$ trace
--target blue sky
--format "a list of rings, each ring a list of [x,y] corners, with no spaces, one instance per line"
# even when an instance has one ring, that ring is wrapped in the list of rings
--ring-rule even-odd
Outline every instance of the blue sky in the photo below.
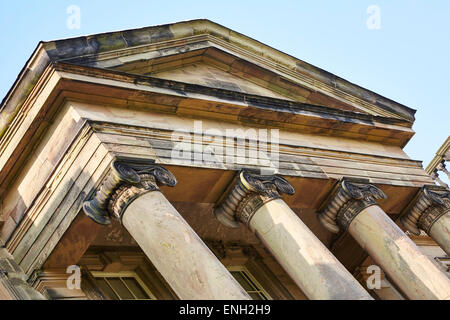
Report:
[[[412,159],[423,160],[425,167],[450,133],[450,103],[445,95],[450,91],[449,79],[450,71],[450,0],[421,1],[407,0],[369,1],[361,0],[319,1],[265,1],[235,0],[219,1],[160,1],[70,0],[17,1],[1,1],[0,8],[1,60],[0,97],[3,98],[23,66],[40,40],[50,40],[167,23],[198,18],[207,18],[333,73],[350,81],[417,110],[414,128],[416,134],[405,149]],[[66,23],[69,16],[66,11],[71,4],[81,8],[81,29],[68,29]],[[376,5],[380,10],[380,29],[369,29],[366,23],[370,15],[366,12],[370,5]]]

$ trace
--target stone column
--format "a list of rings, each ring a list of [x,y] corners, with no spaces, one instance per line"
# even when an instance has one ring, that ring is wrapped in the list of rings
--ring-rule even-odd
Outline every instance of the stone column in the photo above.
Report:
[[[443,187],[432,185],[427,185],[420,190],[412,202],[410,207],[406,214],[402,217],[401,221],[402,223],[408,231],[415,235],[420,235],[420,230],[425,231],[430,237],[434,239],[445,252],[450,256],[450,191]]]
[[[280,264],[303,291],[311,299],[334,299],[338,300],[351,299],[372,299],[365,290],[302,221],[298,217],[281,198],[280,193],[293,194],[295,189],[285,180],[277,176],[262,176],[243,171],[239,176],[234,186],[215,210],[215,215],[219,221],[230,227],[238,227],[241,222],[253,231],[271,252]]]
[[[177,182],[175,177],[167,170],[160,166],[152,164],[132,164],[115,161],[109,174],[93,199],[84,203],[83,207],[86,214],[98,223],[105,224],[110,223],[111,216],[120,220],[180,299],[231,300],[249,300],[250,297],[209,249],[160,191],[159,184],[175,186]]]
[[[384,193],[374,185],[369,184],[368,180],[343,178],[336,186],[319,214],[319,220],[332,232],[348,231],[355,239],[369,254],[373,259],[390,277],[405,294],[411,299],[450,299],[450,281],[428,257],[424,255],[414,243],[384,212],[374,200],[386,197]]]

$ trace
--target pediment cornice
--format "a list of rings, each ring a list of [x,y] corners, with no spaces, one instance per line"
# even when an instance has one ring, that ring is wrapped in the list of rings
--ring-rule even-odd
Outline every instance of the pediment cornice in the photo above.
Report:
[[[150,65],[159,58],[172,55],[178,55],[205,50],[221,52],[224,60],[233,57],[262,69],[277,76],[283,82],[313,91],[339,103],[359,109],[363,113],[395,119],[403,119],[412,126],[415,110],[409,108],[349,82],[332,74],[215,23],[207,20],[194,20],[166,25],[114,32],[57,41],[41,42],[19,76],[16,82],[2,102],[0,116],[0,133],[1,135],[13,120],[19,109],[49,64],[62,61],[84,65],[119,70],[127,65],[143,63]],[[215,53],[214,58],[220,60]]]

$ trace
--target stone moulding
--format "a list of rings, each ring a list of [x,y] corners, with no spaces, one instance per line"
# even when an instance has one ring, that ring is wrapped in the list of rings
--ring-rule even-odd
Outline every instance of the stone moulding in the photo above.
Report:
[[[122,160],[114,160],[111,165],[111,169],[104,179],[100,186],[96,191],[94,197],[90,200],[84,202],[83,209],[86,215],[98,224],[107,225],[111,223],[111,216],[121,221],[123,213],[131,202],[141,195],[149,192],[159,190],[159,185],[165,185],[173,187],[178,183],[175,176],[169,171],[163,167],[152,163],[151,164],[127,162]]]
[[[400,220],[407,230],[416,236],[420,235],[420,228],[428,234],[434,223],[443,215],[450,211],[450,191],[443,187],[434,185],[426,185],[421,188],[416,196],[415,201],[413,200],[411,207],[407,211],[407,212]]]
[[[156,52],[158,56],[176,46],[193,51],[198,42],[207,42],[209,47],[218,47],[225,51],[232,52],[249,60],[274,70],[297,83],[336,97],[342,101],[349,101],[356,106],[363,106],[370,113],[380,113],[395,118],[403,118],[412,124],[416,111],[353,84],[332,74],[264,45],[259,42],[208,20],[192,20],[168,25],[149,27],[142,29],[129,30],[48,42],[41,42],[35,50],[29,61],[19,75],[15,83],[1,103],[2,114],[0,118],[0,136],[2,136],[35,85],[50,64],[59,61],[67,61],[80,64],[95,65],[101,62],[113,66],[124,57],[136,56],[135,60],[147,53]]]
[[[292,195],[296,192],[291,184],[281,177],[276,175],[260,175],[244,170],[240,172],[234,185],[214,210],[215,217],[224,225],[233,228],[237,228],[241,222],[248,226],[251,219],[258,209],[266,203],[275,199],[281,198],[281,193]]]
[[[375,205],[377,199],[384,199],[388,197],[375,185],[370,184],[368,179],[362,179],[348,178],[344,177],[338,182],[328,198],[325,202],[318,214],[318,218],[322,225],[330,231],[334,233],[338,233],[342,230],[346,231],[352,221],[361,211],[370,206]]]

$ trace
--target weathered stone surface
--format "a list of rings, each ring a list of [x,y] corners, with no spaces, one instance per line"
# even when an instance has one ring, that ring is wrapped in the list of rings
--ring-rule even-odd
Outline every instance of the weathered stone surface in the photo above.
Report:
[[[339,181],[323,206],[322,210],[318,213],[319,219],[328,230],[334,233],[338,233],[341,231],[346,231],[353,220],[360,212],[366,208],[375,204],[377,199],[384,199],[388,197],[377,187],[369,183],[369,180],[359,179],[344,177]]]
[[[255,214],[250,223],[250,228],[266,246],[297,284],[310,299],[317,300],[371,300],[370,296],[364,289],[296,215],[282,200],[278,199],[264,204]]]
[[[282,177],[274,175],[262,175],[243,170],[235,178],[220,202],[213,212],[216,218],[228,227],[238,228],[240,223],[246,225],[264,244],[294,281],[310,299],[326,299],[330,300],[345,299],[371,299],[369,295],[298,217],[286,204],[280,197],[284,193],[292,196],[295,192],[294,188]]]
[[[446,188],[433,185],[426,185],[420,190],[407,210],[406,214],[401,219],[402,223],[406,228],[410,232],[417,236],[421,234],[420,230],[424,230],[429,235],[450,255],[450,191]]]
[[[6,249],[2,248],[0,251],[0,300],[44,300],[44,297],[27,283],[28,279],[20,267],[15,261],[13,257]]]
[[[91,228],[77,219],[84,201],[89,200],[108,172],[109,165],[116,157],[150,159],[171,169],[180,179],[179,187],[171,190],[161,187],[166,199],[185,209],[206,211],[216,204],[235,171],[246,169],[269,169],[285,177],[287,182],[302,193],[300,197],[286,197],[285,202],[291,207],[290,218],[300,217],[326,245],[332,246],[334,236],[320,226],[315,213],[335,182],[343,176],[367,179],[390,197],[378,203],[387,213],[399,215],[418,189],[432,180],[423,170],[420,162],[412,160],[401,150],[413,135],[414,110],[352,84],[329,73],[207,20],[195,20],[179,23],[41,43],[23,70],[13,88],[2,102],[0,110],[0,195],[2,199],[0,243],[4,244],[26,275],[35,274],[36,269],[75,263],[96,237],[97,228]],[[245,163],[244,157],[237,157],[235,163],[187,163],[172,153],[176,140],[171,136],[175,130],[191,129],[194,120],[202,121],[205,129],[278,129],[280,138],[278,166]],[[245,245],[258,243],[258,239],[246,230],[225,231],[207,213],[193,219],[197,212],[184,212],[190,223],[201,231],[201,236],[241,241]],[[17,295],[26,295],[27,288],[21,281],[26,278],[15,277],[10,283],[17,287]],[[359,253],[350,253],[345,265],[351,267],[362,258]],[[215,140],[210,145],[206,142],[188,154],[196,158],[205,147],[218,145]],[[116,201],[114,207],[123,213],[133,198],[128,201]],[[430,232],[447,229],[447,223],[434,225]],[[54,287],[54,296],[64,296],[64,289]],[[333,296],[326,286],[319,296]],[[225,146],[235,145],[234,139],[225,139]],[[172,283],[182,283],[184,274]],[[126,193],[117,195],[116,200],[124,199]],[[343,272],[337,279],[347,279]],[[313,263],[315,256],[306,255]],[[140,245],[148,245],[141,237]],[[204,134],[211,141],[212,134]],[[306,227],[298,223],[299,230]],[[168,212],[177,216],[171,208]]]
[[[450,254],[450,210],[449,210],[443,215],[434,223],[429,232],[430,235],[449,256]]]
[[[426,256],[422,253],[410,238],[405,235],[402,231],[378,206],[374,205],[367,208],[357,215],[349,227],[349,232],[368,253],[374,260],[390,277],[398,286],[410,299],[427,300],[446,300],[450,299],[450,281],[440,269]]]
[[[123,218],[123,224],[131,233],[136,241],[172,288],[181,299],[226,299],[241,299],[246,300],[250,298],[247,294],[180,215],[158,190],[144,194],[132,202],[125,211]]]

